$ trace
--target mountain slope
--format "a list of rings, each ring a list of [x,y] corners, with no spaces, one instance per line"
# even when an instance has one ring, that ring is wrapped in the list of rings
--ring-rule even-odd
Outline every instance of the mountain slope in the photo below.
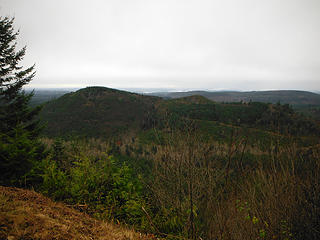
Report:
[[[113,89],[102,87],[89,87],[70,93],[66,94],[59,98],[51,101],[45,105],[40,117],[47,122],[47,126],[44,130],[46,136],[53,137],[57,136],[98,137],[112,137],[122,133],[131,132],[137,132],[143,129],[154,127],[154,123],[158,122],[166,118],[167,113],[173,113],[177,116],[201,120],[215,121],[237,125],[241,125],[261,128],[275,131],[283,128],[283,131],[288,131],[292,134],[314,134],[318,133],[316,125],[308,120],[301,117],[293,112],[288,106],[284,105],[249,102],[226,104],[214,102],[207,98],[211,93],[206,92],[205,96],[201,96],[205,93],[199,91],[197,95],[167,100],[157,97],[141,95]],[[282,91],[281,94],[288,98],[288,94]],[[271,94],[266,92],[265,97]],[[253,94],[263,95],[254,92]]]
[[[320,132],[320,126],[314,120],[296,113],[289,105],[274,104],[258,102],[250,102],[222,103],[214,102],[200,95],[193,95],[191,96],[171,99],[163,101],[160,105],[164,109],[162,112],[174,113],[175,118],[179,117],[197,120],[212,121],[227,124],[231,124],[235,126],[260,128],[259,129],[295,135],[318,135]]]
[[[320,95],[315,93],[305,91],[283,90],[277,91],[263,91],[241,92],[236,92],[232,91],[220,92],[197,91],[181,92],[159,93],[153,93],[152,95],[164,97],[174,98],[178,98],[195,95],[200,95],[205,97],[213,101],[218,102],[238,102],[242,101],[247,102],[251,101],[256,102],[276,103],[279,102],[282,104],[288,104],[296,106],[307,105],[320,105]]]
[[[89,87],[70,93],[66,94],[55,100],[48,102],[44,107],[40,115],[41,119],[48,123],[44,133],[51,136],[71,135],[84,136],[108,136],[130,130],[136,130],[144,126],[146,120],[153,110],[155,102],[162,100],[157,97],[145,96],[118,90],[102,87]]]
[[[0,186],[0,239],[62,239],[101,239],[112,240],[145,239],[151,239],[151,236],[142,235],[131,230],[120,227],[113,224],[107,223],[93,219],[87,215],[76,210],[68,207],[61,203],[54,202],[38,193],[31,191],[22,189],[5,187]]]

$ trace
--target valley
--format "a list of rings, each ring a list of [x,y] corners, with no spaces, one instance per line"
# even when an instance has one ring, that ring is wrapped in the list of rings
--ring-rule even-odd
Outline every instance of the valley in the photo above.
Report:
[[[320,211],[316,204],[319,200],[320,145],[319,138],[320,134],[319,121],[311,116],[302,114],[288,104],[247,101],[225,102],[213,101],[202,94],[169,98],[134,93],[102,87],[88,87],[74,92],[70,92],[44,103],[38,118],[44,127],[41,134],[41,144],[46,150],[46,154],[25,177],[24,183],[25,187],[30,186],[53,200],[72,206],[86,206],[80,209],[95,219],[114,222],[133,227],[137,231],[161,238],[174,239],[316,239],[318,235],[317,221]],[[309,98],[310,103],[315,99]]]
[[[224,233],[228,239],[240,239],[258,237],[262,239],[276,236],[280,239],[293,239],[291,235],[301,236],[312,239],[318,233],[311,231],[318,210],[312,210],[313,217],[302,214],[298,219],[295,211],[308,213],[311,208],[301,205],[305,195],[301,192],[315,190],[319,165],[319,122],[311,117],[299,114],[287,104],[247,101],[228,103],[214,102],[201,95],[195,95],[166,99],[100,87],[93,87],[79,90],[47,103],[40,114],[40,118],[47,121],[47,128],[44,132],[44,137],[53,150],[52,157],[58,165],[48,162],[47,168],[52,168],[70,181],[61,185],[72,197],[65,198],[62,189],[47,184],[47,194],[57,200],[71,202],[85,202],[89,204],[89,213],[100,218],[115,219],[133,225],[136,229],[172,239],[183,237],[191,239],[199,237],[213,239]],[[102,184],[104,178],[112,183],[112,189]],[[286,235],[279,227],[285,220]],[[75,186],[85,192],[80,195],[76,194]],[[128,195],[120,197],[118,191],[124,191]],[[86,178],[83,171],[90,175],[91,183]],[[318,194],[312,196],[313,201],[318,201]],[[298,193],[300,198],[290,202]],[[311,235],[303,233],[307,227]],[[107,178],[109,170],[114,177]],[[53,174],[51,184],[57,181]],[[221,229],[223,221],[229,222]],[[311,169],[313,174],[305,176]],[[110,195],[116,197],[114,200],[109,199]],[[116,181],[126,181],[121,184]],[[75,158],[78,163],[74,166]]]

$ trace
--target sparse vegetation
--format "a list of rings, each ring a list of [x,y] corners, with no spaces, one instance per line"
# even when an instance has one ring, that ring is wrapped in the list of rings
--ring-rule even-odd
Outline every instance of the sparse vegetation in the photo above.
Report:
[[[118,240],[155,239],[150,235],[140,234],[129,228],[126,228],[117,224],[100,221],[91,217],[86,214],[69,207],[64,204],[55,202],[33,191],[14,188],[4,187],[0,187],[0,239],[77,239],[93,239]]]

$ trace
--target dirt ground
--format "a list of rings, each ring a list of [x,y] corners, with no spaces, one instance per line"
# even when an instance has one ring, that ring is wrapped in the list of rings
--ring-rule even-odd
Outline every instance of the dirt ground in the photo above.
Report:
[[[33,191],[23,189],[0,186],[0,240],[37,239],[43,239],[47,240],[52,239],[62,240],[71,239],[130,240],[143,239],[156,239],[152,236],[138,233],[131,229],[127,229],[117,225],[106,222],[99,221],[85,214],[67,206],[61,203],[57,203],[42,195]]]

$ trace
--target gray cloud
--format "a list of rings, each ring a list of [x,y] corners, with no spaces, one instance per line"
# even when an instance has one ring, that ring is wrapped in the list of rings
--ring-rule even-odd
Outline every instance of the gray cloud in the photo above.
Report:
[[[37,76],[30,86],[34,87],[43,86],[74,86],[101,85],[115,87],[166,87],[200,89],[238,89],[242,90],[263,89],[296,89],[319,90],[320,70],[320,50],[318,46],[320,39],[320,1],[316,0],[242,0],[211,1],[207,0],[111,0],[107,1],[97,0],[58,0],[54,1],[34,0],[1,0],[1,15],[16,16],[15,24],[20,30],[19,45],[27,44],[28,50],[23,64],[29,65],[35,62],[37,66]]]

